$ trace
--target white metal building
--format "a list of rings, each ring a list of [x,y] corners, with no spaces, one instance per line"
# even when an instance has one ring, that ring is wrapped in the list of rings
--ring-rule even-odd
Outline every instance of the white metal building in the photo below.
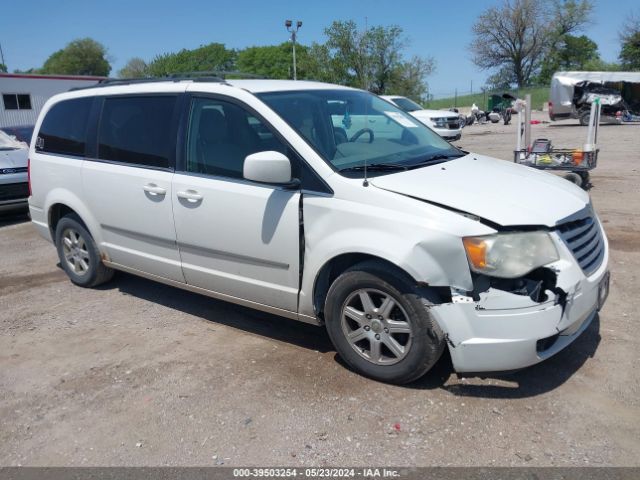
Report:
[[[103,79],[104,77],[55,75],[41,75],[19,74],[0,73],[0,127],[24,125],[34,125],[39,113],[44,104],[51,96],[74,88],[92,85]]]

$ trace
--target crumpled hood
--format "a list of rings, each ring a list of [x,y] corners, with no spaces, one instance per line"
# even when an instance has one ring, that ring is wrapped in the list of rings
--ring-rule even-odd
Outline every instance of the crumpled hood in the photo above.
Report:
[[[457,159],[427,167],[371,178],[370,183],[376,187],[472,214],[503,226],[534,225],[555,226],[590,203],[588,194],[572,183],[557,176],[513,163],[484,156],[471,154]]]
[[[14,168],[27,167],[28,149],[24,148],[19,148],[21,149],[0,150],[0,169],[7,168]]]

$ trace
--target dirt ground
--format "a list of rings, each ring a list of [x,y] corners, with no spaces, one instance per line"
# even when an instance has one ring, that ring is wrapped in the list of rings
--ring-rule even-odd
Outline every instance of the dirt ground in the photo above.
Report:
[[[351,372],[341,363],[322,329],[231,305],[124,274],[100,289],[86,290],[73,286],[58,266],[54,247],[40,238],[22,216],[0,219],[0,465],[225,465],[229,466],[304,465],[400,465],[639,466],[640,458],[640,403],[638,283],[640,268],[640,125],[602,126],[600,134],[601,161],[593,176],[592,197],[610,238],[612,283],[609,299],[598,320],[572,345],[546,362],[503,378],[457,378],[446,356],[424,379],[405,387],[380,384]],[[470,150],[509,160],[515,140],[515,126],[477,125],[466,127],[459,145]],[[551,138],[557,146],[579,147],[587,133],[575,120],[535,126],[533,136]]]

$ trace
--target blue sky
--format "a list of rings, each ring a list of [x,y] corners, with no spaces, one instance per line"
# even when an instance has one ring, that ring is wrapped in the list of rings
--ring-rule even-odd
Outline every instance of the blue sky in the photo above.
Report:
[[[468,92],[473,81],[474,91],[484,84],[487,74],[473,65],[467,47],[471,39],[471,27],[478,14],[499,0],[402,0],[394,2],[377,0],[261,1],[177,1],[159,0],[145,2],[114,0],[103,2],[84,0],[57,1],[31,0],[12,1],[6,0],[0,16],[0,42],[10,71],[41,66],[49,55],[73,39],[89,36],[104,44],[108,49],[114,75],[130,57],[138,56],[150,61],[156,54],[194,47],[212,42],[221,42],[232,48],[279,43],[288,39],[283,23],[286,18],[304,21],[297,40],[305,44],[324,40],[323,29],[333,21],[353,19],[364,26],[365,16],[370,25],[400,25],[411,42],[406,53],[433,56],[437,64],[437,71],[428,79],[432,92],[438,97],[455,91]],[[585,33],[599,45],[601,56],[608,61],[615,60],[619,49],[618,30],[631,11],[640,14],[640,0],[596,0],[594,22]]]

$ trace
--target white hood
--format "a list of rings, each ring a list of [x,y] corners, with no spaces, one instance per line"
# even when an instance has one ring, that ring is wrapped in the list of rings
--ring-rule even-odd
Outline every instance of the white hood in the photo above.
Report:
[[[421,110],[412,111],[409,113],[417,118],[452,118],[457,119],[459,115],[454,112],[443,110],[432,110],[425,109]]]
[[[554,175],[516,164],[479,155],[468,155],[461,158],[427,167],[376,177],[369,182],[376,187],[438,204],[457,210],[469,213],[503,226],[534,225],[554,226],[576,212],[585,208],[589,202],[588,194],[570,182]]]

